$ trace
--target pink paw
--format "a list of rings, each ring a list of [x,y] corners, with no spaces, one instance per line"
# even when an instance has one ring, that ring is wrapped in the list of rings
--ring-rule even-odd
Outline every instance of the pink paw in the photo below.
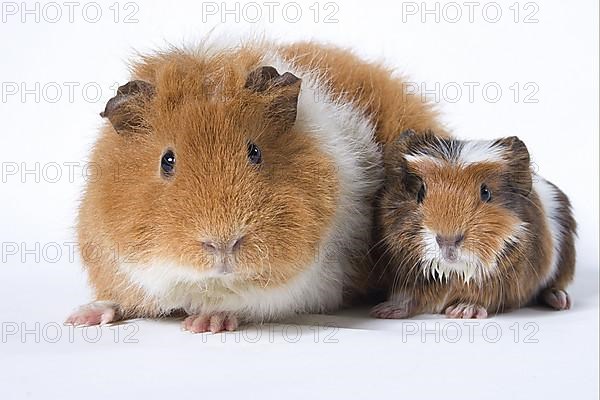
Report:
[[[77,326],[83,326],[102,325],[116,321],[119,317],[119,308],[116,303],[108,301],[97,301],[81,306],[69,316],[65,322],[65,324],[69,324]]]
[[[571,301],[570,297],[566,291],[559,289],[551,288],[547,288],[542,293],[542,298],[545,303],[556,310],[566,310],[571,308]]]
[[[447,307],[445,311],[445,315],[450,318],[468,319],[472,318],[483,319],[488,317],[487,311],[484,307],[477,305],[462,303],[453,306]]]
[[[412,311],[407,302],[399,303],[392,301],[387,301],[377,305],[371,310],[370,315],[377,318],[386,319],[400,319],[407,318],[412,315]]]
[[[188,316],[182,323],[182,329],[194,333],[200,333],[207,332],[216,333],[224,331],[235,331],[238,327],[238,321],[235,315],[228,313],[214,313],[212,314],[200,314]]]

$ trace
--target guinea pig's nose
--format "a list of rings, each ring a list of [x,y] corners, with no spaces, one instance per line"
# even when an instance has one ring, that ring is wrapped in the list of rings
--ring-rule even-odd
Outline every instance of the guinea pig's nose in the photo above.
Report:
[[[465,237],[464,234],[460,233],[461,234],[454,235],[452,236],[436,235],[436,241],[440,247],[457,247],[463,242]]]
[[[244,237],[240,236],[232,239],[223,241],[207,239],[201,241],[203,248],[208,252],[212,254],[216,254],[229,255],[238,252],[241,247]]]

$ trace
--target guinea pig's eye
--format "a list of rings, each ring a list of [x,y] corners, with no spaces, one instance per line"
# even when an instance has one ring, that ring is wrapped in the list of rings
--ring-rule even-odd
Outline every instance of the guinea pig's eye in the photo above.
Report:
[[[491,201],[492,197],[492,194],[489,188],[484,184],[482,184],[480,190],[480,197],[483,202],[487,202]]]
[[[262,157],[261,152],[258,146],[252,142],[248,142],[247,146],[248,158],[251,163],[257,165],[261,163],[262,161]]]
[[[424,183],[421,183],[421,185],[417,194],[417,201],[418,203],[422,203],[424,200],[426,193],[426,188]]]
[[[161,162],[161,172],[164,177],[169,177],[173,175],[175,167],[175,156],[172,150],[167,150],[162,157]]]

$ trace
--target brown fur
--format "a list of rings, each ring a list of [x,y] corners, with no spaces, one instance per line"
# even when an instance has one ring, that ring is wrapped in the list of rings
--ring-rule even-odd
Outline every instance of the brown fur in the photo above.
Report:
[[[281,100],[296,94],[298,85],[263,91],[262,86],[248,80],[249,73],[260,66],[260,60],[268,46],[255,44],[208,57],[200,51],[172,50],[143,57],[132,68],[132,79],[150,83],[154,89],[137,93],[129,100],[124,115],[110,116],[114,103],[104,111],[114,126],[105,126],[90,158],[99,173],[88,183],[79,212],[78,237],[84,262],[96,300],[108,300],[119,305],[120,317],[156,316],[162,313],[158,307],[119,271],[118,264],[128,260],[139,264],[161,257],[180,261],[201,271],[209,269],[207,255],[197,249],[204,238],[224,240],[241,233],[245,235],[238,265],[242,265],[240,287],[282,287],[315,258],[317,247],[333,217],[339,192],[334,162],[305,134],[290,135],[289,116],[296,113],[281,107]],[[283,55],[304,69],[317,70],[335,97],[351,103],[366,114],[376,127],[376,139],[386,145],[403,128],[442,130],[434,111],[417,97],[404,94],[402,83],[383,67],[361,61],[346,50],[304,43],[279,48]],[[175,150],[177,179],[169,180],[160,177],[160,156],[169,147]],[[257,168],[247,164],[246,142],[248,139],[260,145],[265,161]],[[356,264],[365,264],[365,257],[357,256]],[[245,86],[261,87],[260,93]]]
[[[188,54],[169,53],[148,58],[134,67],[134,77],[156,85],[157,96],[139,109],[148,130],[116,134],[112,127],[105,128],[93,152],[91,162],[102,169],[97,180],[89,184],[80,210],[79,239],[82,247],[98,248],[102,254],[94,260],[83,255],[98,300],[111,300],[120,304],[127,314],[154,315],[152,306],[144,304],[137,290],[129,290],[126,278],[117,272],[115,256],[142,263],[156,257],[175,259],[201,269],[209,268],[206,255],[197,250],[202,237],[228,238],[239,230],[246,233],[240,262],[248,267],[246,284],[275,286],[284,284],[315,257],[316,247],[334,212],[337,187],[333,163],[309,139],[309,135],[290,135],[263,115],[270,98],[243,89],[247,73],[255,64],[259,54],[243,51],[210,63]],[[172,183],[161,179],[158,170],[162,152],[169,147],[177,148],[177,167],[181,172]],[[265,159],[259,175],[247,163],[246,144],[247,139],[260,143]],[[278,270],[271,270],[268,265],[278,265]],[[217,91],[221,101],[213,101]],[[312,177],[317,170],[319,179]],[[192,169],[196,174],[184,173]]]
[[[394,140],[399,134],[407,129],[413,129],[419,132],[429,130],[435,130],[440,135],[447,136],[446,130],[439,121],[437,113],[430,104],[424,103],[419,95],[410,94],[405,91],[405,83],[402,78],[393,76],[392,71],[379,64],[364,61],[349,51],[331,46],[324,46],[316,43],[306,42],[282,47],[282,52],[288,59],[296,64],[305,68],[318,70],[326,83],[333,93],[344,100],[354,104],[372,118],[376,128],[376,135],[379,142],[386,144]]]
[[[391,70],[380,64],[363,60],[349,50],[312,42],[301,42],[293,44],[281,46],[280,51],[287,60],[304,69],[317,70],[323,82],[335,97],[350,103],[367,115],[374,125],[376,140],[384,146],[394,141],[398,135],[409,128],[419,132],[434,130],[441,136],[450,137],[447,129],[440,121],[438,113],[431,104],[423,102],[420,95],[406,93],[404,78],[396,75]],[[369,258],[358,260],[364,267],[360,268],[361,273],[357,280],[357,285],[361,287],[361,293],[374,291],[368,281],[374,261]],[[359,302],[363,301],[361,296]]]
[[[409,134],[387,149],[385,157],[386,181],[380,197],[376,218],[379,262],[371,277],[377,286],[386,290],[391,301],[375,308],[375,315],[385,318],[403,318],[422,313],[438,313],[462,303],[483,307],[489,312],[496,313],[520,307],[527,304],[548,289],[564,290],[573,277],[575,260],[574,241],[575,224],[567,197],[560,192],[560,223],[565,232],[556,276],[545,287],[541,286],[542,279],[550,270],[552,247],[551,234],[538,195],[531,187],[532,175],[529,166],[529,156],[524,145],[516,139],[510,138],[497,142],[505,149],[507,161],[474,163],[464,166],[448,162],[436,150],[442,146],[433,133],[419,137]],[[465,282],[456,275],[447,280],[424,275],[424,244],[420,233],[425,228],[442,235],[464,234],[463,248],[472,252],[487,265],[497,262],[497,269],[480,281]],[[480,187],[485,183],[492,192],[492,201],[485,203],[480,198]],[[526,229],[514,243],[508,240],[516,225],[525,223]],[[431,158],[415,162],[407,162],[405,154],[425,154]],[[417,193],[422,184],[426,186],[426,195],[421,205],[417,201]],[[446,148],[456,147],[456,141]]]

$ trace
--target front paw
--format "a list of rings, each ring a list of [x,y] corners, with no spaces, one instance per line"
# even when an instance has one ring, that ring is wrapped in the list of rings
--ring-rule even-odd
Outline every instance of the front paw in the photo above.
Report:
[[[370,315],[376,318],[385,319],[402,319],[407,318],[413,315],[413,309],[410,301],[397,302],[392,300],[380,303],[371,310]]]
[[[194,333],[202,333],[207,332],[216,333],[224,331],[235,331],[239,325],[237,317],[231,313],[217,312],[218,313],[196,314],[188,316],[182,323],[182,329]]]
[[[487,317],[488,314],[486,308],[475,304],[460,303],[455,305],[447,307],[445,311],[445,315],[450,318],[467,319],[475,318],[480,319],[488,318]]]
[[[109,301],[96,301],[91,303],[81,306],[70,315],[64,323],[68,325],[83,326],[103,325],[116,321],[120,318],[119,304]]]

